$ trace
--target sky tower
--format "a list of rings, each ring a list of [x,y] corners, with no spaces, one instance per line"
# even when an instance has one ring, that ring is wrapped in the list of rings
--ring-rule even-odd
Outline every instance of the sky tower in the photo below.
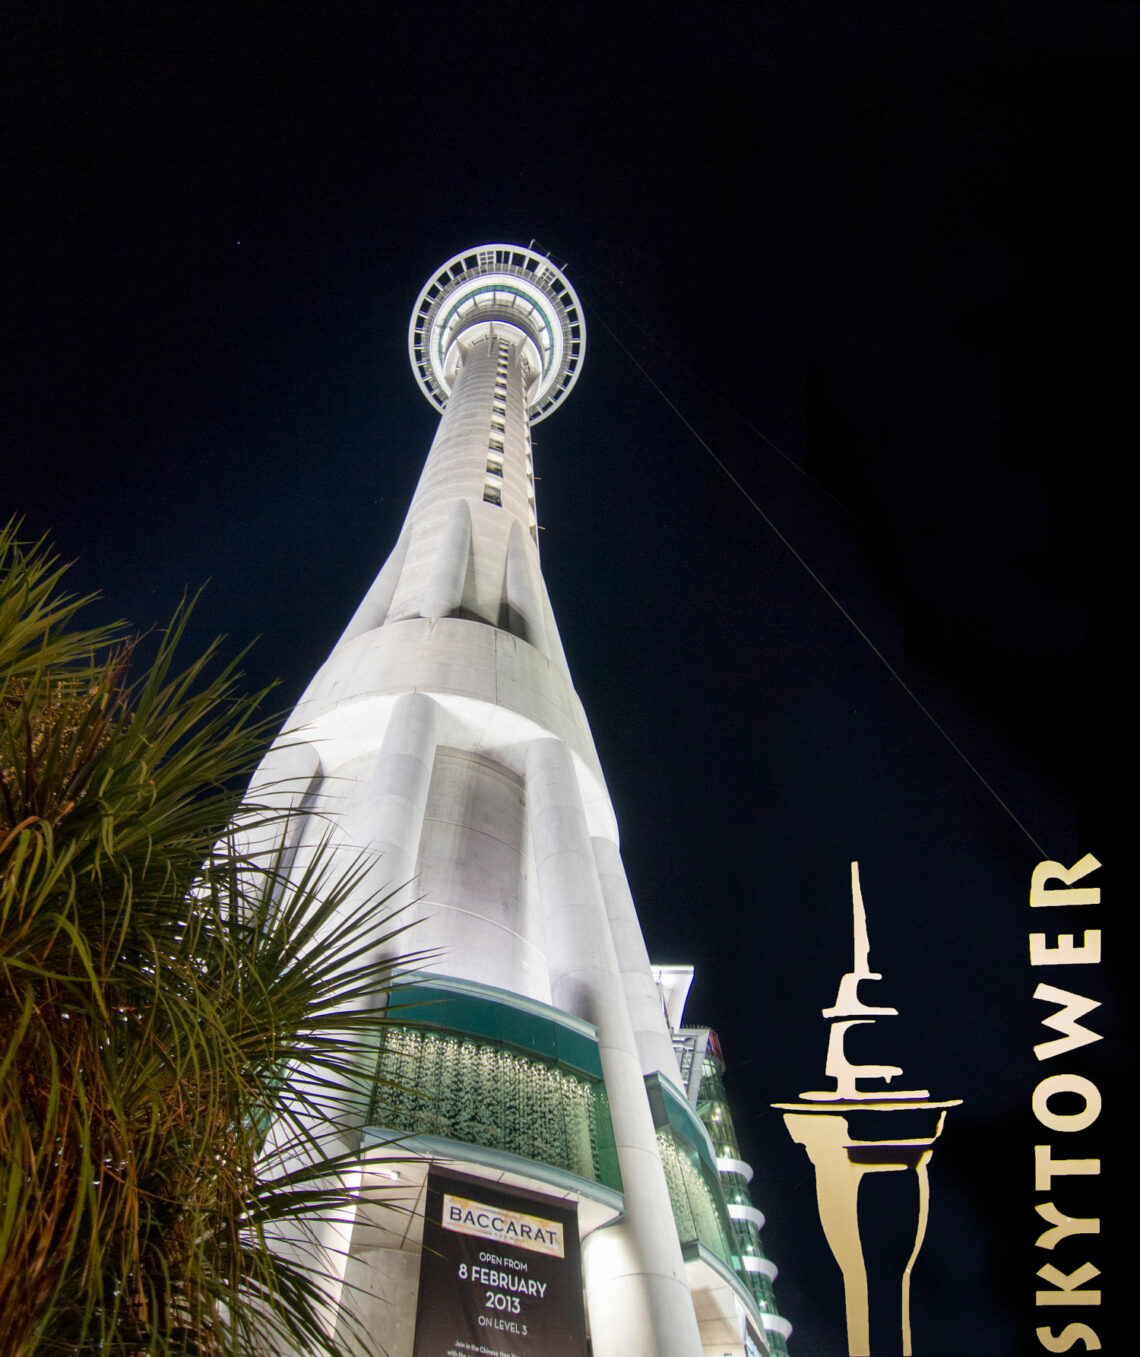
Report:
[[[468,1342],[502,1354],[585,1357],[585,1326],[596,1357],[688,1357],[782,1353],[789,1326],[777,1313],[741,1164],[711,1140],[693,1036],[679,1032],[691,969],[651,967],[619,855],[617,825],[583,708],[574,690],[540,568],[530,425],[548,416],[575,384],[586,346],[582,308],[564,273],[534,249],[495,243],[458,253],[433,275],[416,300],[409,333],[410,362],[425,395],[443,414],[393,552],[259,770],[250,795],[296,809],[294,860],[331,835],[333,854],[370,864],[358,890],[362,898],[396,886],[416,921],[409,945],[437,954],[379,1051],[365,1138],[375,1145],[355,1218],[339,1225],[344,1279],[388,1357],[441,1357]],[[400,1200],[405,1216],[372,1204]]]

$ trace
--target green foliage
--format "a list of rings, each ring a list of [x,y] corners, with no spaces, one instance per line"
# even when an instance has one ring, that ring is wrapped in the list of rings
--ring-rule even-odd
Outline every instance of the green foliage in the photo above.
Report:
[[[120,629],[82,630],[75,621],[83,601],[60,592],[61,570],[41,544],[24,551],[10,526],[0,532],[0,1350],[6,1354],[198,1354],[221,1357],[294,1350],[336,1355],[321,1271],[271,1252],[266,1241],[275,1231],[343,1208],[348,1198],[320,1138],[351,1145],[360,1069],[377,1044],[378,1002],[398,968],[386,957],[398,929],[380,901],[343,923],[337,910],[355,881],[331,878],[320,851],[300,874],[285,874],[282,849],[252,864],[232,829],[241,789],[271,732],[254,699],[240,695],[235,665],[217,668],[214,648],[182,669],[174,661],[188,613],[180,612],[146,664]]]

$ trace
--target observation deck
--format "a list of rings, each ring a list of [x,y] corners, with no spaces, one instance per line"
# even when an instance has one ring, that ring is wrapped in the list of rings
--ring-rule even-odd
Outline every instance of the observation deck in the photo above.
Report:
[[[494,328],[499,333],[512,328],[522,338],[522,359],[527,379],[527,399],[531,424],[545,418],[570,390],[578,376],[585,349],[585,324],[579,299],[563,273],[550,260],[533,249],[497,242],[457,253],[433,275],[416,300],[409,329],[409,356],[414,373],[427,399],[441,411],[446,404],[460,359],[460,339],[469,343]]]

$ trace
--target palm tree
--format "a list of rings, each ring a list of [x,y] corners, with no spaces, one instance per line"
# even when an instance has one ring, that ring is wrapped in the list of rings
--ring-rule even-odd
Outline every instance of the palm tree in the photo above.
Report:
[[[380,900],[346,924],[337,909],[353,881],[331,879],[318,852],[298,880],[288,878],[280,851],[252,863],[233,830],[241,790],[272,729],[254,698],[241,695],[236,664],[219,666],[214,647],[181,669],[174,660],[189,610],[147,648],[117,628],[83,629],[76,620],[84,601],[61,592],[62,569],[42,544],[24,549],[11,525],[0,534],[0,1350],[7,1354],[197,1354],[221,1357],[289,1351],[340,1354],[321,1267],[274,1253],[269,1240],[287,1224],[344,1208],[348,1191],[322,1146],[322,1128],[341,1142],[356,1113],[361,1075],[376,1049],[383,1018],[377,1001],[405,965],[381,959],[399,926]]]

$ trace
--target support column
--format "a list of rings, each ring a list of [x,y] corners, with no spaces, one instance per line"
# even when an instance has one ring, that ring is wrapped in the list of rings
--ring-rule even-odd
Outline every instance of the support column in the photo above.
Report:
[[[683,1093],[681,1077],[657,985],[654,978],[617,844],[606,838],[594,837],[592,844],[630,1016],[644,1075],[658,1071]]]
[[[410,884],[415,870],[438,737],[438,707],[428,695],[416,692],[403,694],[393,707],[379,753],[352,816],[351,837],[372,859],[355,894],[374,895],[385,892],[398,892],[394,905],[408,904],[416,892]]]
[[[356,611],[334,650],[346,644],[357,636],[384,625],[400,578],[411,530],[405,529],[401,534],[395,547]]]
[[[466,500],[458,500],[451,510],[439,543],[430,579],[421,604],[421,615],[428,618],[438,618],[448,616],[458,610],[462,602],[467,573],[471,539],[471,513]]]
[[[527,797],[540,899],[544,915],[554,1005],[595,1023],[628,1211],[621,1221],[589,1236],[582,1251],[594,1357],[699,1357],[702,1347],[677,1237],[665,1178],[571,754],[561,741],[543,738],[527,748]]]
[[[535,588],[522,526],[517,520],[512,523],[507,549],[506,578],[507,604],[522,621],[525,640],[547,655],[548,651],[539,598]]]
[[[341,794],[359,802],[344,838],[337,839],[329,869],[353,870],[362,848],[371,858],[357,885],[338,910],[340,915],[395,890],[394,909],[415,895],[412,885],[438,736],[438,710],[431,698],[421,693],[406,693],[397,700],[366,787]],[[330,1335],[336,1331],[341,1305],[352,1307],[352,1298],[343,1292],[358,1208],[354,1205],[313,1220],[286,1221],[275,1226],[275,1247],[286,1256],[318,1261],[324,1271],[324,1319]],[[341,1117],[336,1128],[320,1122],[310,1128],[319,1137],[321,1154],[330,1158],[360,1149],[359,1128]],[[311,1161],[312,1145],[298,1140],[282,1167],[288,1169]],[[358,1166],[342,1177],[324,1179],[325,1186],[337,1181],[358,1190],[364,1173]],[[404,935],[389,945],[394,956],[414,945],[414,935]],[[311,823],[319,826],[325,818],[318,810]],[[271,1134],[288,1130],[281,1122]],[[414,1308],[414,1295],[402,1298]],[[321,1098],[319,1081],[313,1095]]]
[[[251,864],[244,883],[252,899],[265,889],[264,873],[276,874],[280,880],[289,873],[308,824],[308,814],[323,782],[321,762],[314,745],[292,736],[286,731],[280,736],[262,760],[245,796],[242,810],[234,827],[234,846]]]
[[[279,736],[258,767],[243,800],[242,831],[248,838],[248,852],[258,855],[275,850],[283,841],[283,828],[289,819],[303,814],[302,808],[321,778],[321,762],[315,747],[305,739],[293,735],[287,729]]]

